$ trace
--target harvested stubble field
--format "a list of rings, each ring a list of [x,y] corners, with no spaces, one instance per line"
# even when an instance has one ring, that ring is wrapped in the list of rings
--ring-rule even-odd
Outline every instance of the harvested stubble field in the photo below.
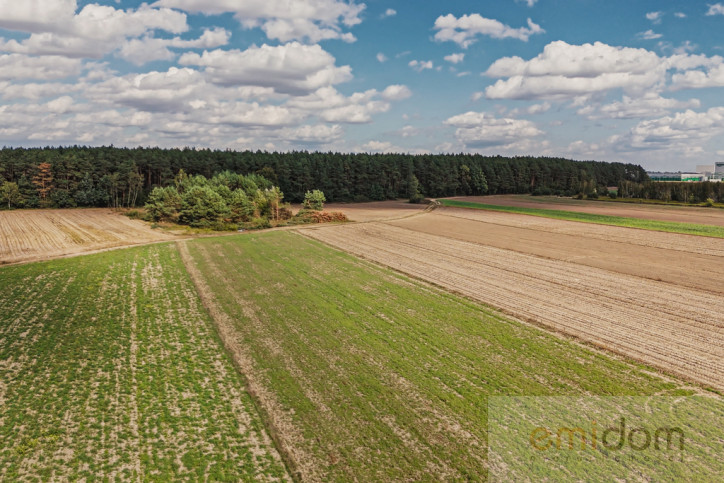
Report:
[[[281,459],[266,432],[243,381],[227,355],[173,245],[163,244],[31,264],[0,268],[0,476],[0,481],[170,481],[174,480],[281,481],[290,480]]]
[[[153,230],[142,222],[133,220],[109,209],[61,209],[0,211],[0,264],[40,260],[104,249],[173,239],[173,236],[158,230]]]
[[[461,210],[439,209],[432,213],[397,221],[304,229],[304,234],[346,251],[452,290],[500,309],[514,316],[534,322],[720,390],[724,389],[724,298],[721,290],[722,254],[724,240],[630,229],[541,219],[527,225],[527,216],[476,212],[461,216]],[[701,269],[703,282],[695,279],[699,276],[687,263]],[[611,236],[610,246],[599,244]],[[636,243],[638,237],[655,239]]]
[[[542,209],[561,210],[609,216],[628,217],[652,220],[720,226],[724,226],[724,210],[717,208],[708,208],[692,206],[662,205],[618,202],[609,202],[601,200],[580,200],[548,196],[512,195],[492,195],[494,196],[466,197],[456,197],[451,199],[503,206]]]
[[[638,395],[691,394],[681,383],[666,380],[641,367],[547,333],[534,327],[509,320],[478,304],[287,231],[203,239],[182,243],[184,258],[205,304],[216,320],[225,343],[244,372],[259,406],[264,410],[295,475],[303,481],[482,481],[487,476],[487,400],[495,395]],[[369,230],[401,229],[372,223],[306,231],[327,241],[346,235],[345,244],[357,249],[359,240],[367,241]],[[446,283],[446,275],[436,270],[437,283]],[[431,238],[414,234],[424,244]],[[389,240],[394,249],[400,241]]]

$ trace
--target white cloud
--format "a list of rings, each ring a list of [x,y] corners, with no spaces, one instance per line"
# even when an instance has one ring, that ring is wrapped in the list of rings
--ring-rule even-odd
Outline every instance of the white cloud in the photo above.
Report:
[[[695,88],[724,87],[724,62],[705,71],[695,70],[691,70],[681,73],[674,74],[672,77],[672,86],[674,89]]]
[[[536,104],[529,106],[526,110],[527,113],[533,115],[542,114],[546,112],[551,109],[552,105],[548,102],[543,102],[545,103]]]
[[[637,38],[638,37],[645,40],[652,40],[657,39],[663,37],[663,35],[658,33],[655,33],[653,30],[649,29],[649,30],[637,34]]]
[[[475,102],[481,99],[485,96],[485,93],[481,91],[476,91],[471,95],[471,99],[474,103]]]
[[[90,4],[84,7],[77,15],[73,15],[73,10],[52,19],[42,17],[44,21],[28,26],[33,29],[29,38],[19,41],[13,39],[0,42],[0,49],[9,52],[38,55],[56,55],[68,57],[100,58],[116,49],[128,38],[138,37],[154,30],[162,30],[177,34],[188,31],[186,15],[166,8],[158,9],[151,8],[144,4],[136,10],[118,10],[112,7]],[[24,24],[18,21],[17,28]]]
[[[682,18],[682,19],[687,17],[688,16],[684,13],[680,12],[676,12],[675,14],[674,12],[674,16],[678,18]]]
[[[335,58],[318,45],[305,45],[295,42],[286,44],[277,46],[269,46],[265,44],[260,47],[253,46],[246,50],[220,50],[206,51],[201,55],[194,53],[185,53],[179,60],[180,65],[205,66],[205,72],[212,83],[225,86],[251,85],[273,88],[276,92],[297,95],[311,92],[321,87],[332,85],[347,81],[352,78],[350,66],[335,66]]]
[[[544,134],[532,121],[507,118],[497,118],[487,113],[470,111],[466,113],[454,116],[444,121],[445,125],[456,127],[455,137],[468,148],[482,148],[514,145],[522,139],[540,136]]]
[[[662,97],[656,93],[649,93],[639,98],[633,98],[626,96],[620,101],[598,106],[593,105],[589,105],[578,110],[578,114],[587,116],[590,119],[639,119],[660,116],[665,116],[669,111],[677,109],[687,109],[700,107],[701,103],[698,99],[692,99],[685,101]]]
[[[55,56],[42,56],[34,57],[18,54],[7,54],[5,55],[0,55],[0,80],[38,79],[38,80],[61,79],[79,75],[81,71],[81,61],[78,59],[71,59]]]
[[[159,60],[171,60],[175,58],[177,54],[169,50],[169,48],[179,48],[183,49],[198,48],[202,48],[207,49],[222,46],[227,44],[231,34],[223,28],[216,28],[211,30],[205,30],[201,37],[193,40],[183,40],[178,37],[170,39],[163,39],[151,37],[146,37],[139,39],[133,39],[126,41],[119,51],[118,56],[136,65],[142,65],[148,62]]]
[[[410,92],[405,86],[394,85],[388,87],[382,92],[372,89],[362,92],[355,93],[348,97],[343,95],[332,87],[325,87],[305,96],[293,98],[287,102],[287,106],[307,115],[315,115],[327,122],[356,124],[361,123],[369,123],[372,119],[372,115],[389,110],[391,101],[404,99]]]
[[[709,5],[709,9],[706,14],[707,16],[720,15],[724,15],[724,5],[717,3],[718,4]]]
[[[538,34],[546,32],[540,26],[528,19],[528,27],[512,28],[496,20],[483,17],[477,14],[464,15],[457,19],[453,14],[437,17],[433,28],[438,31],[434,37],[436,41],[453,41],[465,49],[475,42],[478,35],[485,35],[496,39],[511,38],[527,41],[531,35]]]
[[[402,153],[408,151],[398,146],[394,145],[390,142],[386,141],[379,141],[373,140],[353,149],[354,152],[382,153]]]
[[[656,11],[654,12],[650,12],[646,14],[646,18],[654,24],[660,24],[662,20],[662,14],[664,14],[660,11]]]
[[[455,54],[451,54],[444,57],[444,60],[453,64],[457,64],[463,61],[466,54],[462,53],[453,53]]]
[[[713,107],[704,112],[697,112],[690,110],[677,113],[673,116],[666,116],[658,119],[641,121],[623,136],[615,136],[610,140],[621,149],[640,150],[675,150],[690,154],[702,152],[702,144],[724,133],[724,107]]]
[[[408,87],[404,85],[391,85],[384,89],[381,95],[384,99],[392,101],[403,100],[411,97],[412,93]]]
[[[388,59],[388,58],[385,54],[381,53],[378,53],[376,56],[376,60],[377,58],[378,62],[383,63],[387,61]]]
[[[385,18],[395,16],[397,13],[397,11],[391,8],[388,8],[381,16],[381,18]]]
[[[336,124],[332,125],[318,124],[316,125],[307,125],[301,126],[290,131],[286,131],[282,133],[285,138],[296,142],[316,144],[327,144],[341,138],[344,132],[341,126]]]
[[[408,63],[408,66],[412,68],[418,72],[422,72],[424,70],[429,69],[433,69],[434,66],[432,61],[423,61],[413,60]]]
[[[285,42],[292,40],[307,40],[312,43],[327,39],[339,39],[350,42],[355,40],[351,33],[342,33],[342,26],[351,27],[361,22],[360,16],[366,5],[338,0],[247,0],[243,1],[231,0],[159,0],[153,5],[179,9],[190,12],[211,15],[226,13],[233,13],[236,19],[246,28],[260,27],[270,39],[275,39]]]
[[[71,23],[77,7],[76,0],[27,0],[23,1],[6,1],[0,3],[0,28],[26,32],[45,32],[51,27],[62,28],[64,24]]]
[[[629,95],[642,95],[650,91],[659,92],[666,87],[668,71],[673,69],[683,71],[705,66],[719,65],[722,59],[718,57],[708,57],[699,55],[677,54],[670,57],[660,57],[655,53],[644,49],[612,46],[599,42],[593,44],[571,45],[559,40],[546,45],[543,52],[527,62],[519,57],[504,57],[493,63],[484,74],[490,77],[505,78],[486,88],[486,97],[493,99],[585,99],[596,93],[601,93],[614,89],[622,89]]]

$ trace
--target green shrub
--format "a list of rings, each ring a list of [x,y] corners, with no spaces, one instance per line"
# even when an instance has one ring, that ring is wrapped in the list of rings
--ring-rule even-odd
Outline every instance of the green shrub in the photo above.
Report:
[[[323,210],[326,199],[323,192],[315,189],[315,190],[306,192],[303,204],[303,208],[310,210],[319,211]]]

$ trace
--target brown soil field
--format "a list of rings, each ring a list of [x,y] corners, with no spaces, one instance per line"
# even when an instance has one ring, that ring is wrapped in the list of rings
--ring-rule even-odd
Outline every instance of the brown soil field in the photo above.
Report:
[[[131,219],[109,209],[80,209],[17,210],[0,212],[0,264],[33,261],[94,251],[104,249],[174,239],[173,235],[149,228],[145,223]]]
[[[560,210],[605,215],[647,219],[654,220],[677,222],[724,226],[724,210],[717,208],[710,208],[691,206],[661,205],[632,203],[580,200],[568,198],[544,197],[535,197],[527,195],[493,195],[491,196],[463,197],[455,197],[450,199],[496,205],[531,208]]]
[[[427,204],[412,204],[404,200],[392,200],[388,201],[346,204],[344,203],[328,203],[324,205],[325,211],[340,211],[346,214],[350,221],[363,222],[401,218],[420,213],[429,207]]]
[[[675,284],[720,294],[724,294],[724,286],[721,282],[724,271],[724,240],[659,232],[652,232],[601,225],[593,225],[591,234],[578,223],[519,215],[466,209],[439,208],[434,212],[424,216],[391,221],[393,225],[424,234],[443,235],[453,239],[549,258]],[[531,225],[527,223],[532,217],[535,223]],[[652,238],[648,233],[656,233]]]
[[[724,298],[721,294],[722,253],[724,241],[706,238],[711,255],[685,249],[694,237],[666,233],[658,239],[662,245],[635,243],[636,237],[650,237],[652,232],[607,226],[604,234],[597,225],[570,222],[577,228],[577,233],[557,233],[558,220],[539,219],[543,226],[553,223],[554,229],[526,228],[457,217],[459,210],[441,210],[397,221],[304,228],[301,233],[343,250],[454,291],[497,308],[517,318],[535,323],[720,390],[724,389]],[[501,213],[514,224],[516,218],[533,218]],[[473,218],[486,215],[476,213]]]

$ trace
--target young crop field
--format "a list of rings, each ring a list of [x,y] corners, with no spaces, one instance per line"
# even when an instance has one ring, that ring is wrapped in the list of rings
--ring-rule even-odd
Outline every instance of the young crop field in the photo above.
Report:
[[[269,437],[240,376],[226,353],[173,245],[161,244],[53,261],[0,268],[0,481],[160,481],[183,480],[267,481],[289,480],[284,464]]]
[[[317,227],[302,231],[307,235],[344,250],[462,294],[500,309],[509,314],[579,338],[602,347],[719,389],[724,389],[724,298],[716,291],[688,287],[677,283],[645,278],[612,269],[587,266],[578,260],[573,249],[569,259],[541,256],[458,239],[449,228],[440,227],[436,235],[407,228],[403,222]],[[711,263],[722,265],[721,257],[711,257]],[[669,258],[671,264],[679,263],[676,258]],[[580,224],[583,233],[587,224]]]
[[[290,463],[293,474],[303,481],[433,481],[486,480],[487,471],[487,407],[490,396],[641,395],[683,395],[692,393],[680,383],[665,379],[649,370],[499,315],[483,306],[288,231],[179,242],[181,254],[206,306],[214,317],[225,345],[247,377],[250,389]],[[333,244],[370,255],[372,223],[303,231]],[[422,252],[415,241],[386,238],[373,249],[385,257],[393,250],[411,251],[414,257]],[[445,270],[427,265],[427,277],[442,285],[452,281]],[[399,264],[388,258],[379,260],[407,271],[412,265],[400,252]],[[439,255],[428,251],[423,254],[431,264]],[[455,247],[460,255],[467,257],[468,247]],[[419,238],[419,244],[430,244],[430,238]]]
[[[724,226],[657,220],[652,219],[617,216],[602,214],[523,206],[508,206],[467,201],[460,199],[444,199],[439,202],[444,206],[506,212],[564,220],[624,227],[701,236],[724,238]]]
[[[56,209],[54,210],[28,210],[0,211],[0,264],[32,261],[114,247],[125,246],[172,239],[172,235],[150,228],[142,222],[133,220],[107,209]]]

